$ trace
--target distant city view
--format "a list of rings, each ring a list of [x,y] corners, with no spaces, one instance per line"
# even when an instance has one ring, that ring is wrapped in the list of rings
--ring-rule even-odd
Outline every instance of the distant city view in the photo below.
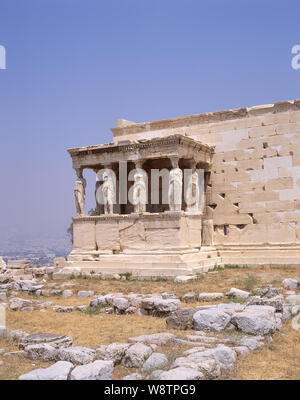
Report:
[[[0,239],[0,253],[6,262],[9,260],[25,259],[29,260],[32,265],[53,266],[53,259],[56,257],[66,257],[71,250],[72,246],[67,233],[65,236],[57,238],[41,237],[43,238],[28,238],[18,237],[6,239]]]

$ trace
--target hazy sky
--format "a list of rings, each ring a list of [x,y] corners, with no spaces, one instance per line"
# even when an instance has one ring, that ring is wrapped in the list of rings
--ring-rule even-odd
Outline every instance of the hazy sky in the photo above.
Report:
[[[110,142],[112,137],[110,129],[119,117],[139,122],[286,100],[300,98],[300,70],[291,69],[291,48],[300,42],[300,0],[234,0],[55,0],[0,0],[0,44],[7,48],[7,69],[0,72],[0,235],[6,237],[14,231],[31,237],[45,234],[61,236],[65,231],[75,210],[73,195],[75,176],[66,148]],[[94,176],[88,173],[88,208],[93,207]]]

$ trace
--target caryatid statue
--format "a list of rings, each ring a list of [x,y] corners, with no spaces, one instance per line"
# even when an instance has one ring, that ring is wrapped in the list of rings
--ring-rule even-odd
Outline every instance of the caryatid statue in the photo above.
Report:
[[[84,215],[85,213],[85,195],[86,181],[83,177],[82,172],[82,170],[76,171],[77,173],[77,179],[75,182],[74,194],[75,198],[76,210],[76,214],[79,215]]]
[[[147,196],[146,180],[144,175],[140,171],[136,170],[134,174],[134,183],[132,195],[133,196],[134,212],[137,213],[141,213],[146,212]]]
[[[171,159],[173,169],[171,169],[169,176],[169,207],[170,211],[181,211],[182,201],[182,171],[178,166],[178,159],[176,158],[172,158],[174,159]]]
[[[104,180],[104,181],[102,185],[102,191],[104,207],[104,214],[113,214],[113,209],[115,193],[113,180],[111,176],[105,172],[103,176]]]
[[[198,173],[195,167],[194,167],[188,181],[187,187],[186,196],[187,211],[194,212],[199,212],[199,193],[200,195],[199,186],[199,178]]]

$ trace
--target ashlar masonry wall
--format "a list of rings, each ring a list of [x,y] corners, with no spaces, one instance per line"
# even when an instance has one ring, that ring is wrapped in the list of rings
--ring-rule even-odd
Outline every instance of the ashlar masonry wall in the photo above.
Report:
[[[211,174],[207,185],[205,218],[213,220],[214,230],[214,244],[219,248],[235,248],[239,246],[271,247],[275,246],[288,247],[300,245],[300,99],[268,105],[191,116],[142,124],[137,124],[121,121],[118,127],[112,129],[115,142],[127,140],[136,140],[180,133],[210,145],[215,145]]]

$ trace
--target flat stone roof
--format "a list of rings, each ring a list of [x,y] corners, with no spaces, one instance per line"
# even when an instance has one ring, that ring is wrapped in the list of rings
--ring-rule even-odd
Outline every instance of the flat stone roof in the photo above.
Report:
[[[200,150],[204,150],[209,152],[213,152],[214,148],[213,146],[210,146],[192,138],[180,134],[176,134],[165,137],[162,137],[149,139],[145,139],[133,141],[124,141],[124,143],[120,142],[117,144],[112,143],[96,145],[73,148],[67,150],[71,156],[78,155],[83,155],[91,153],[121,152],[132,151],[142,149],[156,145],[160,145],[168,144],[168,142],[173,141],[178,142],[178,144],[184,144],[182,145],[192,146]]]
[[[222,111],[218,111],[180,117],[149,122],[135,123],[131,121],[121,120],[118,121],[118,126],[110,128],[114,135],[118,136],[122,134],[139,133],[164,129],[172,128],[195,125],[197,124],[223,121],[255,116],[257,116],[268,113],[275,113],[293,110],[300,110],[300,99],[277,102],[273,104],[258,105],[258,106],[238,108]]]

